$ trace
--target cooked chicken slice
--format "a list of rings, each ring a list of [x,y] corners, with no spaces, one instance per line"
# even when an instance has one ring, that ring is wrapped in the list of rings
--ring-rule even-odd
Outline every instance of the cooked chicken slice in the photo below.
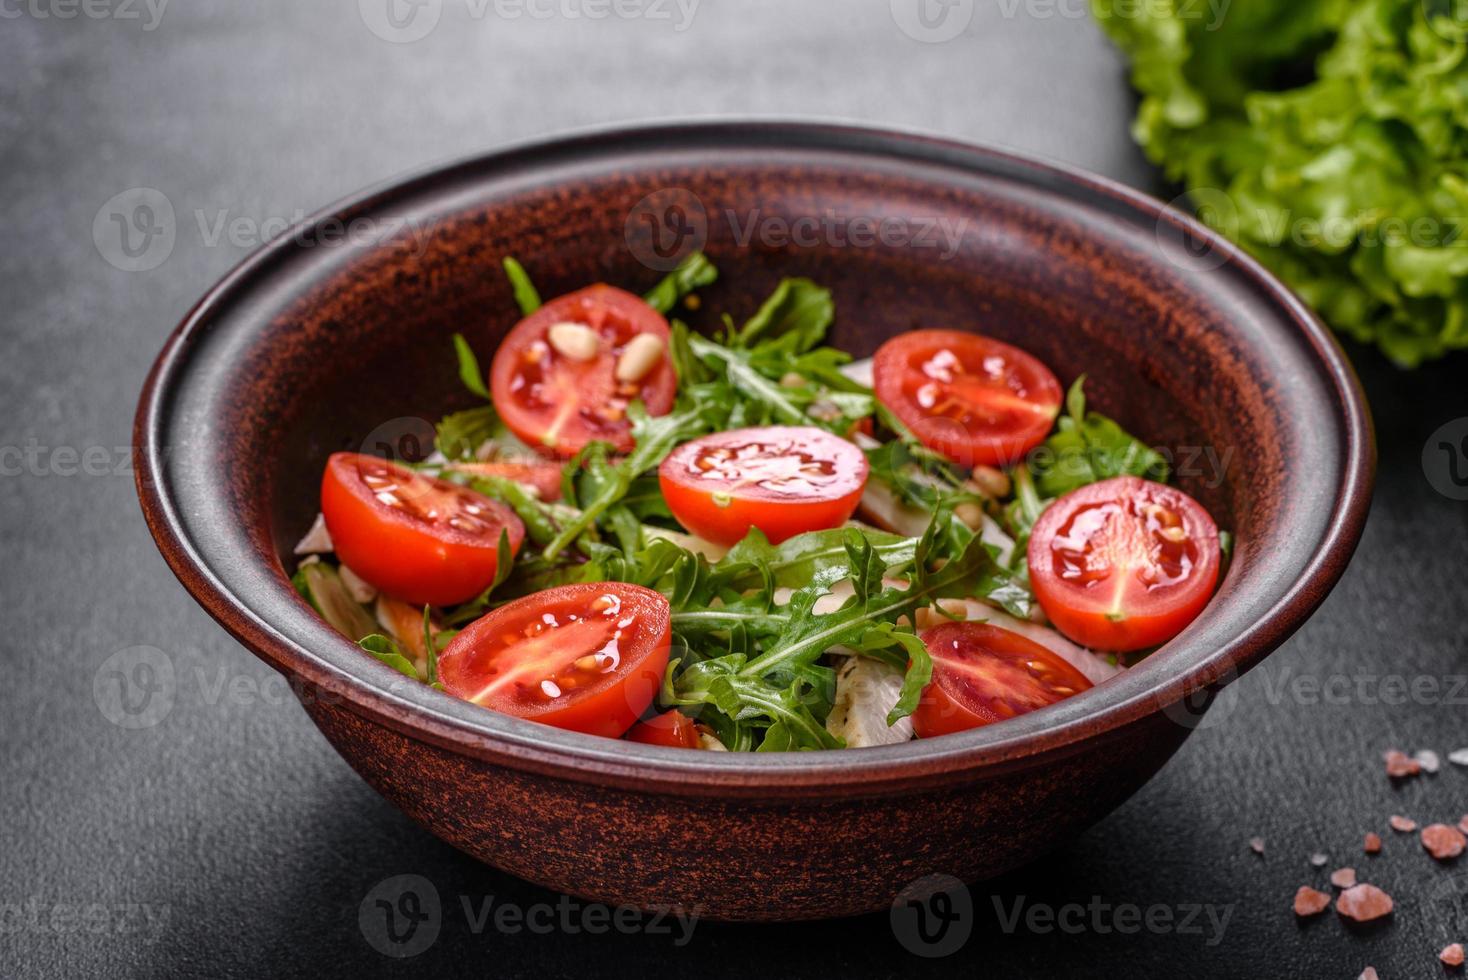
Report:
[[[848,748],[870,747],[904,742],[914,738],[911,718],[903,718],[889,728],[886,718],[899,697],[905,673],[899,668],[861,656],[844,656],[837,668],[835,700],[826,723],[827,730],[844,740]]]

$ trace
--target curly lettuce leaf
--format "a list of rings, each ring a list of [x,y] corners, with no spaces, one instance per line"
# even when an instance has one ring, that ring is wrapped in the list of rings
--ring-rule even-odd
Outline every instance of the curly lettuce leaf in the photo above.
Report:
[[[1253,3],[1091,0],[1097,20],[1132,61],[1132,81],[1142,95],[1132,134],[1170,179],[1182,183],[1203,220],[1247,249],[1297,291],[1334,329],[1374,345],[1405,367],[1468,345],[1468,247],[1459,227],[1468,195],[1468,10],[1454,0],[1259,0]]]

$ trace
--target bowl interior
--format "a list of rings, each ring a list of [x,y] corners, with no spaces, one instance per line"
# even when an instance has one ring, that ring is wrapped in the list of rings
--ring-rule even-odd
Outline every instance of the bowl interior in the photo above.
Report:
[[[1332,342],[1296,302],[1231,249],[1147,201],[1109,185],[987,151],[921,138],[826,127],[711,125],[581,137],[470,160],[363,196],[252,257],[194,311],[160,361],[140,414],[155,530],[184,581],[223,623],[276,666],[337,690],[370,712],[474,751],[516,755],[535,764],[631,771],[654,759],[660,771],[704,778],[795,778],[876,766],[938,769],[1015,759],[1073,741],[1163,707],[1198,685],[1246,668],[1286,636],[1326,593],[1354,544],[1364,500],[1370,438],[1354,381]],[[689,322],[707,328],[722,311],[744,319],[783,276],[806,276],[834,290],[838,312],[833,342],[861,357],[901,331],[938,326],[980,331],[1029,349],[1068,383],[1084,372],[1090,404],[1171,454],[1178,482],[1236,536],[1234,559],[1215,601],[1185,633],[1126,675],[1061,704],[1000,726],[926,743],[812,757],[686,759],[671,751],[598,740],[507,719],[404,682],[317,621],[287,584],[291,547],[315,516],[322,461],[335,450],[410,448],[442,414],[474,404],[457,379],[450,337],[463,332],[486,365],[518,314],[499,261],[515,255],[546,297],[602,280],[640,293],[658,280],[669,251],[701,242],[722,273]]]

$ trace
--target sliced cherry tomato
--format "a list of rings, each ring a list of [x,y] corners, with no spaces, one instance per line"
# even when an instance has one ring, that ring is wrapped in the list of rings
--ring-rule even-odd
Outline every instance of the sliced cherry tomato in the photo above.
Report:
[[[933,660],[933,678],[924,690],[913,718],[915,733],[924,738],[971,729],[1012,718],[1067,698],[1093,686],[1084,675],[1052,651],[1017,633],[976,621],[945,622],[920,634]]]
[[[414,604],[450,605],[471,599],[492,583],[498,566],[498,544],[502,532],[507,535],[512,555],[518,551],[526,529],[512,510],[476,492],[375,457],[352,453],[336,453],[329,458],[322,481],[321,507],[337,556],[359,576],[386,594]]]
[[[592,441],[606,441],[625,453],[634,447],[626,407],[639,398],[650,415],[665,415],[672,407],[676,393],[676,375],[667,354],[669,330],[666,320],[642,299],[608,285],[595,285],[553,300],[514,327],[499,346],[491,367],[491,390],[495,406],[505,424],[526,444],[553,455],[570,458]],[[635,337],[644,335],[654,338],[663,351],[636,381],[619,381],[617,375],[618,363]],[[551,330],[561,325],[589,328],[596,340],[578,351],[576,343],[563,341],[559,350],[554,340],[568,334],[574,342],[579,330],[559,331],[554,339]]]
[[[628,740],[648,744],[679,748],[697,748],[699,744],[699,732],[694,722],[681,712],[673,709],[634,725],[625,736]]]
[[[466,474],[507,479],[534,488],[538,499],[549,502],[561,500],[562,484],[562,468],[560,464],[549,462],[527,462],[493,461],[489,462],[461,463],[453,464],[453,469]]]
[[[439,657],[440,678],[447,692],[493,710],[561,728],[611,737],[623,735],[652,703],[668,661],[670,646],[670,607],[666,598],[651,590],[626,583],[606,582],[564,586],[532,594],[488,613],[457,634]]]
[[[1217,526],[1202,506],[1177,488],[1126,475],[1082,487],[1052,502],[1035,524],[1028,547],[1028,563],[1033,590],[1050,621],[1071,640],[1094,649],[1122,652],[1146,648],[1170,640],[1198,615],[1212,595],[1221,566]]]
[[[659,479],[664,498],[676,518],[693,533],[718,544],[734,545],[753,527],[758,527],[773,544],[800,533],[839,526],[851,517],[862,495],[870,468],[863,453],[852,443],[815,427],[776,426],[733,430],[703,437],[677,447],[659,466]]]
[[[878,349],[873,361],[874,387],[878,399],[902,421],[924,445],[967,467],[1013,465],[1049,434],[1062,402],[1062,388],[1053,373],[1037,359],[1018,348],[987,337],[954,330],[921,330],[897,336]]]

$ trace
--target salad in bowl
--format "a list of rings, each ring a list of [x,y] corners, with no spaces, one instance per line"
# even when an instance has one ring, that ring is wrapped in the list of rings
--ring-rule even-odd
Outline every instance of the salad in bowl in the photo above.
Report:
[[[599,283],[544,303],[521,265],[503,260],[523,317],[492,353],[455,336],[460,379],[483,403],[439,420],[432,453],[336,453],[323,461],[319,518],[296,547],[295,588],[335,628],[402,674],[487,709],[582,733],[697,750],[762,752],[883,746],[1001,723],[1102,684],[1181,632],[1211,600],[1231,546],[1203,505],[1170,484],[1167,458],[1086,405],[1084,375],[1065,386],[1040,359],[968,326],[900,333],[863,362],[824,342],[837,313],[830,292],[809,279],[788,278],[747,318],[709,317],[698,295],[719,273],[696,252],[643,295]]]

